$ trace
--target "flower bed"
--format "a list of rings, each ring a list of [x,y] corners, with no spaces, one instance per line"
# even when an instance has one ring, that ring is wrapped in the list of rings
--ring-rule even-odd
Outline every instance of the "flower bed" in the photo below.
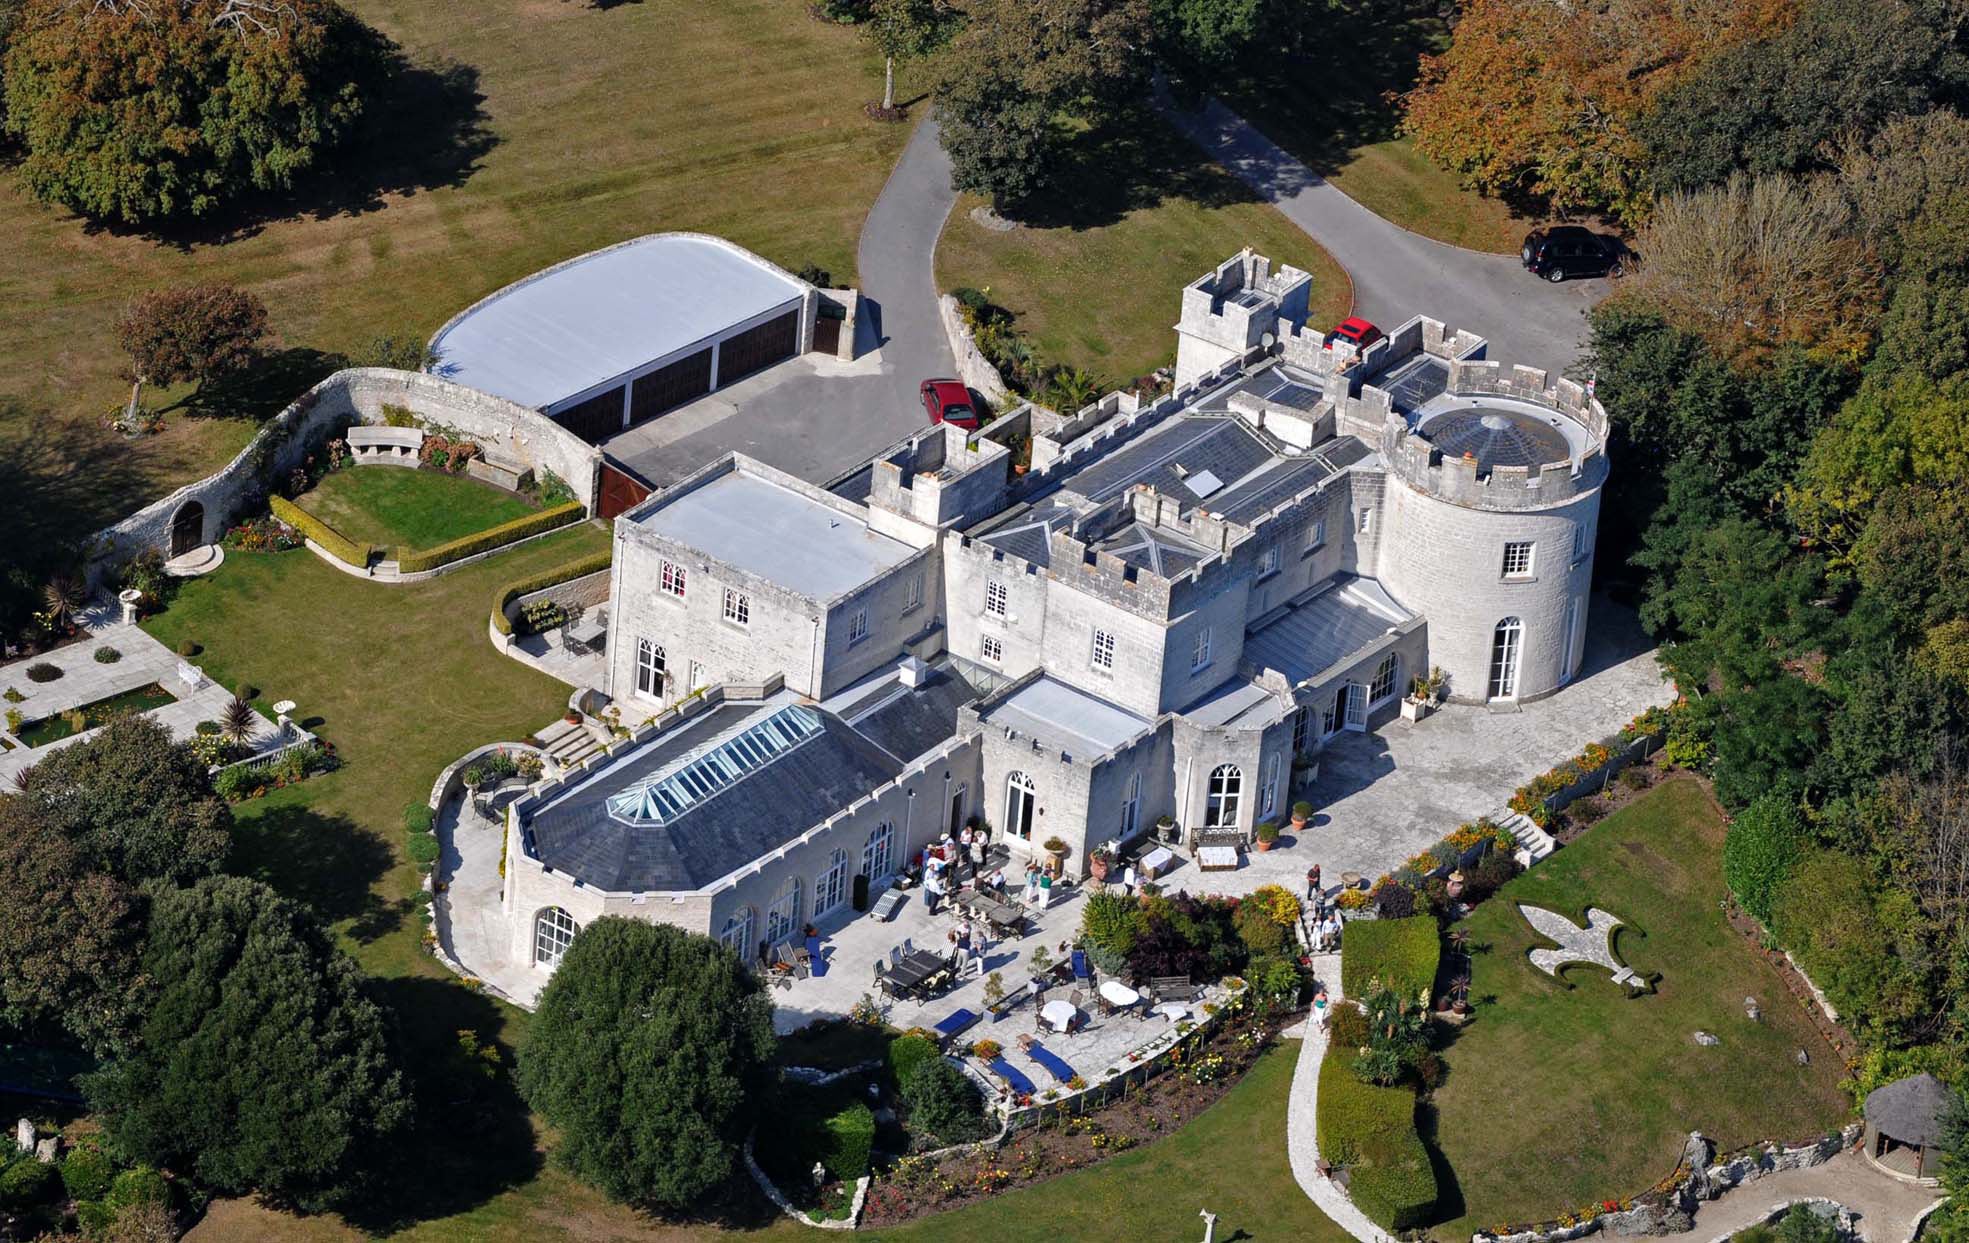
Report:
[[[1525,816],[1543,829],[1552,826],[1556,817],[1568,804],[1595,790],[1603,790],[1616,774],[1629,764],[1654,752],[1666,735],[1670,713],[1664,708],[1649,708],[1627,724],[1610,740],[1588,744],[1577,757],[1564,761],[1516,789],[1509,802],[1510,809]]]
[[[38,748],[103,725],[115,717],[143,712],[176,702],[175,697],[156,682],[25,724],[13,731],[20,741],[30,748]]]
[[[341,765],[332,745],[318,740],[309,740],[289,747],[268,757],[238,762],[221,769],[213,776],[214,790],[230,802],[240,802],[263,796],[272,790],[296,784],[317,773],[332,771]]]
[[[1126,1063],[1114,1077],[1058,1102],[1041,1102],[1014,1112],[1026,1125],[1009,1128],[1000,1139],[941,1152],[901,1158],[878,1172],[867,1196],[860,1224],[867,1226],[891,1225],[989,1197],[1009,1188],[1041,1182],[1174,1132],[1223,1096],[1276,1040],[1280,1016],[1255,1014],[1235,999],[1218,1011],[1223,1021],[1175,1033],[1160,1062],[1138,1066]]]

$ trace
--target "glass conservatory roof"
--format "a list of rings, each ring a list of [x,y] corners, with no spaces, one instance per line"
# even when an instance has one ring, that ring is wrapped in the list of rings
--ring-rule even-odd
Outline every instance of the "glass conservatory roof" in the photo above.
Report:
[[[606,804],[611,817],[632,823],[662,825],[824,731],[821,718],[813,709],[797,704],[784,707],[699,755],[608,797]]]

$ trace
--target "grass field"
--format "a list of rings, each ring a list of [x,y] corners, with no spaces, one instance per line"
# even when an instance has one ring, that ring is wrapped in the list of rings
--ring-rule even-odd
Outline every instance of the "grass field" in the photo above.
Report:
[[[1842,1124],[1850,1108],[1836,1086],[1841,1067],[1765,961],[1724,921],[1721,871],[1722,817],[1702,784],[1685,776],[1668,781],[1604,821],[1481,906],[1466,924],[1474,946],[1476,1018],[1444,1053],[1449,1076],[1434,1095],[1436,1143],[1449,1169],[1443,1176],[1447,1222],[1432,1232],[1438,1237],[1466,1237],[1476,1229],[1551,1217],[1600,1200],[1637,1194],[1673,1170],[1689,1131],[1700,1130],[1725,1150],[1758,1140],[1801,1140]],[[1657,993],[1631,998],[1604,971],[1575,964],[1560,985],[1529,965],[1525,953],[1541,943],[1515,907],[1521,901],[1580,919],[1588,903],[1607,910],[1630,925],[1618,935],[1617,951],[1635,971],[1661,974]],[[1691,1038],[1699,1028],[1721,1036],[1720,1047],[1699,1047]],[[1745,996],[1762,1002],[1762,1023],[1745,1019]],[[1808,1067],[1793,1062],[1798,1047],[1811,1052]]]
[[[430,470],[373,466],[348,468],[325,475],[313,489],[295,499],[297,504],[352,540],[420,551],[532,513],[537,508],[518,496],[471,478]]]
[[[1006,232],[987,228],[969,214],[983,200],[964,195],[950,217],[937,252],[938,288],[988,288],[991,301],[1013,312],[1040,360],[1087,369],[1107,382],[1102,391],[1173,361],[1182,287],[1246,246],[1314,275],[1312,322],[1324,328],[1345,317],[1352,305],[1351,283],[1333,257],[1219,166],[1208,164],[1153,113],[1145,110],[1081,141],[1080,168],[1059,198],[1072,210]]]
[[[1244,59],[1239,74],[1213,77],[1207,88],[1273,140],[1364,206],[1400,226],[1444,242],[1487,252],[1514,253],[1534,221],[1509,205],[1462,189],[1453,175],[1431,164],[1398,130],[1398,109],[1391,97],[1414,86],[1420,54],[1439,50],[1448,42],[1439,4],[1410,2],[1406,5],[1369,6],[1350,12],[1344,37],[1315,38],[1301,57],[1255,56]]]
[[[419,68],[402,82],[375,139],[298,194],[255,215],[167,239],[103,230],[30,199],[11,170],[0,175],[0,456],[31,440],[50,475],[78,474],[77,485],[59,489],[68,529],[79,535],[217,467],[251,437],[252,423],[232,417],[169,418],[165,434],[129,443],[102,431],[100,415],[127,394],[111,326],[123,301],[143,288],[196,280],[235,281],[265,298],[286,353],[257,385],[204,403],[271,414],[321,372],[319,351],[352,352],[382,333],[422,339],[474,299],[535,270],[589,249],[655,230],[718,232],[794,270],[812,261],[850,282],[859,227],[907,135],[907,127],[870,124],[859,106],[880,92],[880,65],[851,30],[812,20],[799,0],[653,0],[604,6],[548,0],[481,0],[466,12],[426,0],[349,0],[348,7],[398,42]]]

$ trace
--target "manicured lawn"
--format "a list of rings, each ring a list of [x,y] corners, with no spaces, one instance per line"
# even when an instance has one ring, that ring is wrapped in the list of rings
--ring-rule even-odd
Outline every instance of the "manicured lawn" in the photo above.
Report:
[[[933,1240],[942,1243],[1049,1243],[1053,1240],[1100,1240],[1104,1243],[1159,1243],[1201,1236],[1200,1208],[1219,1215],[1218,1239],[1307,1240],[1311,1243],[1339,1243],[1349,1237],[1315,1208],[1292,1177],[1285,1149],[1285,1115],[1298,1044],[1288,1041],[1265,1056],[1229,1094],[1174,1135],[1086,1170],[996,1197],[990,1201],[871,1234],[882,1241]]]
[[[812,20],[796,0],[659,0],[603,5],[545,0],[481,0],[468,10],[424,0],[350,0],[348,7],[399,43],[423,71],[405,83],[374,141],[283,206],[232,225],[215,224],[165,239],[101,230],[31,199],[10,169],[0,176],[0,452],[29,431],[53,478],[77,473],[62,495],[78,536],[216,467],[243,446],[253,427],[242,419],[171,417],[164,435],[128,443],[101,430],[100,415],[128,394],[112,332],[116,311],[138,290],[199,279],[238,282],[265,298],[287,356],[255,393],[215,403],[266,415],[303,390],[322,365],[306,351],[354,351],[383,333],[424,339],[453,314],[494,289],[563,258],[655,230],[700,230],[724,235],[793,270],[812,261],[852,284],[860,223],[891,168],[909,127],[871,124],[859,107],[880,92],[881,65],[850,29]]]
[[[434,470],[375,466],[347,468],[325,475],[317,486],[296,499],[298,505],[353,540],[409,550],[426,549],[532,513],[536,507],[518,496],[466,476],[453,476]]]
[[[1273,140],[1370,210],[1405,228],[1454,245],[1498,253],[1514,253],[1534,221],[1503,203],[1462,189],[1453,175],[1435,166],[1398,132],[1399,111],[1387,96],[1414,86],[1420,54],[1437,51],[1448,42],[1440,5],[1413,3],[1370,7],[1348,13],[1344,37],[1313,38],[1304,57],[1252,56],[1242,64],[1243,74],[1213,79],[1208,88]]]
[[[1844,1123],[1850,1107],[1836,1086],[1842,1068],[1764,960],[1724,921],[1720,813],[1700,782],[1684,776],[1667,782],[1606,820],[1483,904],[1466,923],[1474,945],[1476,1018],[1446,1052],[1447,1080],[1435,1094],[1435,1141],[1452,1173],[1444,1179],[1445,1210],[1454,1220],[1432,1231],[1438,1238],[1466,1237],[1475,1229],[1550,1217],[1600,1200],[1637,1194],[1673,1170],[1689,1130],[1700,1130],[1726,1150],[1761,1139],[1800,1140]],[[1516,909],[1517,901],[1542,906],[1579,920],[1590,903],[1628,922],[1616,945],[1625,962],[1641,973],[1661,972],[1658,993],[1631,998],[1602,970],[1575,964],[1560,985],[1530,966],[1525,953],[1541,943]],[[1699,1028],[1719,1035],[1720,1047],[1699,1047],[1691,1038]],[[1760,999],[1762,1023],[1745,1018],[1744,997]],[[1794,1063],[1797,1048],[1809,1050],[1810,1066]]]
[[[989,290],[989,299],[1011,311],[1041,360],[1087,369],[1114,386],[1174,360],[1181,288],[1245,246],[1313,274],[1312,321],[1323,328],[1345,317],[1352,305],[1351,283],[1330,255],[1220,167],[1210,164],[1149,111],[1081,142],[1085,171],[1072,179],[1060,198],[1068,213],[1007,232],[986,228],[969,215],[983,200],[964,195],[953,212],[938,247],[937,276],[941,291],[965,285]]]

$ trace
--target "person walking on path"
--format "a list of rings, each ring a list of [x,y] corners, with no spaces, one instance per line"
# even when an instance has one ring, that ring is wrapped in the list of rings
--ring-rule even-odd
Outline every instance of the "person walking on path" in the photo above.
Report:
[[[1308,900],[1317,904],[1322,898],[1323,894],[1321,880],[1321,866],[1315,862],[1308,870],[1306,877],[1306,890]]]

